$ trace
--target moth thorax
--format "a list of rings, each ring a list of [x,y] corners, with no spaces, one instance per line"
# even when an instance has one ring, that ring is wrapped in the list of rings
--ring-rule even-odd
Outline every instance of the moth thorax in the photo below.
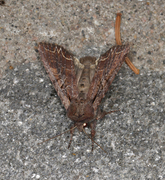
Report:
[[[85,65],[79,81],[78,83],[79,95],[80,98],[86,99],[86,96],[88,92],[90,84],[90,70],[89,65]]]

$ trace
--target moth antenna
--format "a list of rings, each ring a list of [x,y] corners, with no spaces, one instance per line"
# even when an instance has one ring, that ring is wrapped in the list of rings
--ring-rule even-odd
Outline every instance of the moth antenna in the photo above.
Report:
[[[84,128],[82,128],[84,132],[88,137],[89,138],[90,138],[92,142],[93,142],[97,145],[106,153],[107,153],[102,147],[89,136],[86,132]]]
[[[78,127],[76,126],[74,126],[74,127],[68,130],[64,131],[64,132],[53,137],[41,142],[41,143],[36,144],[39,145],[50,140],[62,135],[63,134],[64,134],[69,131],[74,129]]]

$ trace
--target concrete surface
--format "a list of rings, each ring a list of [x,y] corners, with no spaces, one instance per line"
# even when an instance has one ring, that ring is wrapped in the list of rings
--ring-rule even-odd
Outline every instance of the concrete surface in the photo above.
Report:
[[[165,17],[165,4],[162,0],[154,1],[113,1],[109,0],[93,1],[89,0],[83,1],[64,1],[66,0],[57,1],[49,0],[23,1],[5,0],[6,4],[0,7],[0,120],[0,137],[1,141],[0,146],[0,155],[1,159],[0,164],[0,179],[18,180],[45,179],[81,180],[85,179],[100,180],[104,179],[121,180],[138,179],[143,180],[150,179],[152,180],[165,179]],[[91,140],[83,133],[75,131],[73,141],[69,150],[67,147],[69,140],[69,132],[51,141],[38,145],[38,143],[48,138],[67,130],[70,126],[71,122],[66,116],[66,112],[49,79],[35,49],[36,43],[42,41],[53,42],[62,45],[78,57],[86,55],[94,55],[97,57],[115,44],[114,29],[115,16],[117,12],[122,12],[121,35],[123,42],[131,42],[132,46],[131,51],[129,56],[132,61],[140,70],[140,75],[136,75],[124,64],[115,79],[102,103],[102,107],[106,110],[120,109],[120,111],[110,114],[98,122],[95,140],[99,144],[107,151],[107,155],[96,144],[93,153],[91,151]],[[85,130],[90,134],[90,129]]]

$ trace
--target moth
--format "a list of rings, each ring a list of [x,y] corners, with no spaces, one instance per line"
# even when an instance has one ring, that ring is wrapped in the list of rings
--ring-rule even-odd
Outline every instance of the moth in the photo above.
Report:
[[[103,111],[99,108],[101,101],[115,77],[118,72],[128,53],[130,48],[128,45],[115,46],[111,48],[97,59],[89,56],[83,57],[78,60],[73,54],[69,52],[61,46],[53,44],[42,42],[38,44],[38,48],[42,62],[52,82],[57,93],[61,100],[67,112],[67,116],[74,122],[74,126],[70,130],[71,136],[69,146],[70,146],[72,139],[73,133],[75,128],[78,128],[79,131],[84,131],[85,126],[89,126],[91,129],[92,151],[93,149],[96,124],[98,120],[103,118],[107,114],[114,111],[107,112]]]

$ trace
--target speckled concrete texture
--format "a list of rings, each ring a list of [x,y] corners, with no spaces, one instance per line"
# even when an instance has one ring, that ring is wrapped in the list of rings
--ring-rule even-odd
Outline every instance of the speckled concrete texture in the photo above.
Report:
[[[162,0],[154,1],[117,1],[108,0],[94,1],[88,0],[84,1],[66,0],[57,1],[49,0],[24,1],[6,0],[4,6],[0,6],[0,120],[0,158],[0,179],[9,180],[53,179],[76,180],[90,179],[132,180],[165,179],[165,17],[165,4]],[[136,67],[140,69],[140,74],[136,75],[124,64],[115,79],[102,103],[102,107],[106,110],[120,109],[120,111],[110,114],[98,122],[95,140],[106,150],[107,154],[95,145],[94,153],[91,152],[91,140],[83,133],[75,132],[70,149],[67,148],[70,137],[68,133],[48,142],[38,145],[39,142],[63,132],[71,126],[71,122],[66,116],[66,112],[46,73],[35,49],[36,43],[41,41],[52,42],[62,45],[79,58],[86,55],[98,56],[115,44],[114,26],[117,11],[122,13],[121,30],[122,43],[130,42],[132,45],[129,57]],[[90,134],[90,129],[85,130]]]

